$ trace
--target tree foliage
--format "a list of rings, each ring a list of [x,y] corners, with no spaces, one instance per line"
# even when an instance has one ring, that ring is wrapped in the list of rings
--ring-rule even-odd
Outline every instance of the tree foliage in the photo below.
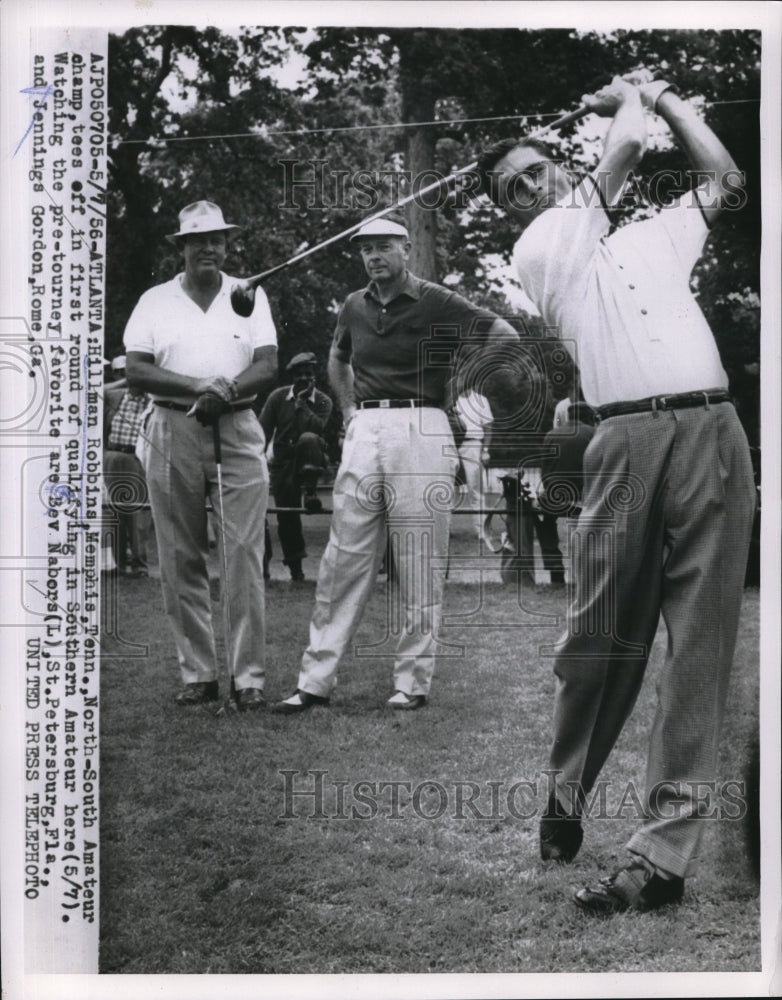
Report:
[[[232,244],[227,270],[240,274],[257,273],[334,234],[410,190],[398,171],[447,173],[474,160],[486,143],[525,131],[578,104],[583,94],[640,65],[661,69],[687,97],[704,101],[703,113],[747,175],[747,202],[743,210],[723,214],[694,277],[694,287],[717,339],[733,384],[746,396],[745,421],[750,426],[757,395],[747,366],[758,359],[760,195],[759,86],[760,35],[749,31],[624,31],[607,34],[569,30],[326,28],[307,34],[296,28],[242,28],[231,35],[214,28],[160,27],[136,29],[110,39],[111,171],[107,351],[117,352],[129,311],[145,288],[172,275],[179,265],[163,235],[175,231],[178,210],[193,199],[210,198],[244,229]],[[517,233],[510,221],[484,202],[441,201],[431,210],[412,205],[407,211],[416,252],[412,267],[507,315],[512,311],[503,295],[504,284],[487,264],[494,257],[507,261]],[[281,362],[305,347],[325,359],[338,303],[365,279],[348,242],[342,241],[273,277],[266,285],[280,333]],[[653,172],[685,166],[673,145],[648,152],[633,190],[644,191]],[[589,170],[596,152],[573,127],[558,140],[561,153],[576,169]],[[306,79],[296,91],[281,86],[277,72],[292,51],[305,61]],[[517,320],[534,339],[544,335],[536,318],[521,312]],[[635,203],[626,209],[629,216],[649,207]]]

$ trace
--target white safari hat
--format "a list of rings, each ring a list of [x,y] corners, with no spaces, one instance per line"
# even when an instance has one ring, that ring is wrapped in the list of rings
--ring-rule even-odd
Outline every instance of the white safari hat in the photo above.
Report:
[[[364,225],[354,234],[350,238],[351,242],[366,237],[394,236],[409,239],[408,230],[403,226],[390,220],[384,218],[380,218],[369,222]]]
[[[221,210],[217,205],[208,201],[202,200],[188,205],[179,212],[179,231],[166,237],[171,242],[175,242],[177,238],[192,234],[221,231],[237,230],[241,227],[226,223]]]

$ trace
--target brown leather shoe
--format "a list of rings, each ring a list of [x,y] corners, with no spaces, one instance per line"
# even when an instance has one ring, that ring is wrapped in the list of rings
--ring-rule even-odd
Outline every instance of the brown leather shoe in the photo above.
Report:
[[[181,706],[190,706],[202,704],[218,700],[218,682],[214,680],[209,682],[198,682],[186,684],[180,693],[175,697],[175,703]]]
[[[262,692],[258,689],[254,688],[248,688],[246,689],[237,689],[235,697],[236,705],[239,711],[254,711],[265,708],[267,704]]]
[[[632,909],[647,911],[656,909],[662,906],[681,902],[684,892],[684,879],[680,877],[666,879],[655,873],[640,861],[634,861],[600,880],[596,884],[586,886],[575,893],[574,900],[580,908],[595,915],[606,916]]]

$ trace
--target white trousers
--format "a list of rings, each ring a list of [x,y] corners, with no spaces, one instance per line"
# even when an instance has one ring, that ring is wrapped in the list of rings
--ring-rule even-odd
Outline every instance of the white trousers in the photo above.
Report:
[[[394,655],[393,688],[409,695],[428,695],[434,670],[437,634],[448,555],[448,542],[457,458],[446,413],[436,408],[358,410],[347,429],[340,468],[335,482],[330,537],[320,565],[308,647],[303,656],[297,687],[312,694],[328,696],[334,686],[337,668],[355,634],[376,579],[389,534],[395,571],[388,589],[389,603],[381,633],[370,637],[353,652],[358,656]]]
[[[459,448],[459,457],[461,458],[467,492],[467,498],[468,506],[474,510],[480,509],[484,506],[483,485],[483,466],[481,460],[483,441],[472,438],[465,438]],[[478,536],[482,536],[487,515],[482,513],[472,515],[472,520],[475,532]]]

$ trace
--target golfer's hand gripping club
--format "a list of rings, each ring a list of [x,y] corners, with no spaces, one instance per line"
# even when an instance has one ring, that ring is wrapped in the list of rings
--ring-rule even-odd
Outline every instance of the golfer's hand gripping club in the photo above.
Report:
[[[197,398],[193,406],[188,412],[188,416],[195,416],[196,420],[204,426],[215,425],[220,416],[227,410],[228,405],[221,397],[214,393],[210,392],[206,392]]]

